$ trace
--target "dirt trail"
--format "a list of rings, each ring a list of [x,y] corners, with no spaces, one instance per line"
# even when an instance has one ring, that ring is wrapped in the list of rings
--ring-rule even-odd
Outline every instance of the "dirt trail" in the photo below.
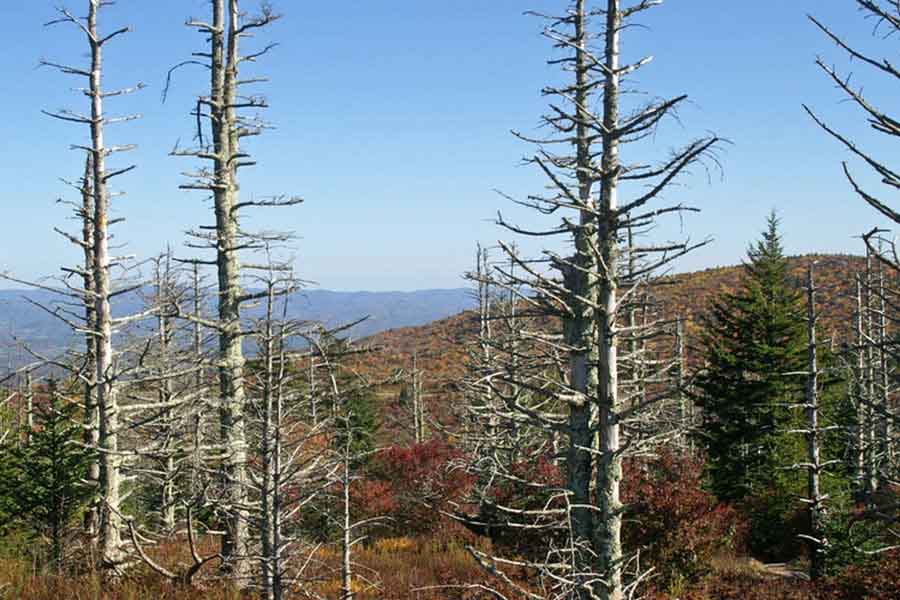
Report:
[[[806,572],[791,567],[785,563],[771,563],[762,565],[765,572],[785,579],[808,581],[809,577]]]

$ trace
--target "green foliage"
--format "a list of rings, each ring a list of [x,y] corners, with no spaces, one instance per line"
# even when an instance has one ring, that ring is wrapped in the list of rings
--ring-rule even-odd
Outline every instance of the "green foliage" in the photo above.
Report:
[[[19,512],[14,487],[11,483],[17,480],[19,476],[18,463],[12,453],[13,447],[10,443],[0,446],[0,536],[6,536],[12,530]]]
[[[84,485],[93,453],[79,445],[82,431],[78,417],[78,404],[65,402],[57,391],[55,383],[51,381],[46,402],[38,403],[34,410],[34,429],[24,432],[28,438],[27,443],[5,449],[0,464],[5,476],[0,483],[0,496],[7,509],[12,506],[18,515],[18,520],[35,536],[50,539],[50,560],[55,569],[61,563],[63,538],[68,527],[90,497],[90,490]]]
[[[788,263],[783,254],[776,217],[772,215],[762,239],[749,248],[742,289],[724,294],[713,304],[711,315],[702,322],[702,336],[707,367],[697,380],[697,404],[705,411],[701,437],[710,457],[708,470],[713,490],[721,500],[732,501],[748,497],[760,490],[783,487],[781,467],[792,463],[802,448],[794,436],[784,435],[793,416],[787,405],[794,399],[802,380],[783,374],[805,370],[806,337],[802,315],[803,309],[800,294],[790,285]]]
[[[368,457],[376,447],[376,436],[381,425],[380,418],[380,409],[373,389],[369,387],[360,387],[349,392],[344,398],[344,402],[341,408],[343,424],[339,425],[335,441],[338,448],[344,449],[348,435],[352,436],[350,440],[350,455],[358,457]]]
[[[842,490],[829,490],[829,505],[823,524],[824,528],[824,536],[827,541],[824,554],[826,574],[836,575],[843,570],[852,566],[864,567],[882,558],[884,549],[894,547],[898,541],[893,525],[900,512],[897,493],[887,489],[873,498],[874,506],[867,509],[854,501],[852,489],[848,481],[844,480]]]

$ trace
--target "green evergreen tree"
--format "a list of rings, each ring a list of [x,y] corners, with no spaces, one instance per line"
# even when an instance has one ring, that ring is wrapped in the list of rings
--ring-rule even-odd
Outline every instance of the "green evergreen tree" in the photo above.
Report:
[[[380,427],[380,415],[379,406],[373,390],[368,387],[350,390],[345,398],[342,409],[341,419],[347,421],[337,427],[336,443],[338,448],[344,448],[348,435],[352,434],[350,445],[350,451],[353,456],[359,457],[365,463],[376,446],[376,436]]]
[[[0,537],[5,536],[13,530],[18,522],[19,511],[16,499],[15,486],[10,484],[19,479],[19,464],[14,455],[17,439],[9,435],[0,445]],[[4,416],[0,414],[0,421]]]
[[[787,405],[796,400],[802,379],[784,374],[804,370],[806,346],[802,300],[798,289],[791,284],[787,259],[784,255],[776,217],[773,212],[768,218],[767,229],[760,240],[749,247],[742,286],[737,292],[724,294],[714,302],[711,313],[702,323],[702,338],[707,366],[697,379],[697,403],[705,414],[700,435],[709,455],[709,475],[712,489],[720,499],[731,501],[743,499],[763,490],[770,490],[785,473],[784,468],[799,450],[797,438],[787,433],[793,412]]]
[[[34,411],[34,427],[30,434],[30,442],[19,447],[10,449],[7,456],[13,468],[9,478],[4,481],[5,492],[0,495],[10,498],[16,507],[19,517],[35,535],[50,539],[50,564],[54,570],[59,570],[62,560],[63,542],[67,529],[90,496],[91,491],[85,484],[93,451],[80,446],[82,434],[77,403],[65,401],[59,393],[55,382],[51,381],[48,387],[48,397],[45,402],[38,403]]]

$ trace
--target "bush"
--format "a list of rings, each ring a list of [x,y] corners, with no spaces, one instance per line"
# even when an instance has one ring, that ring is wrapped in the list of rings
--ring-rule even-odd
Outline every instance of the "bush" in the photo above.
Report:
[[[355,493],[359,505],[365,513],[362,517],[389,517],[387,534],[411,536],[433,532],[449,525],[449,519],[441,515],[442,511],[450,510],[453,503],[461,500],[472,486],[472,478],[462,470],[455,468],[454,462],[461,457],[461,452],[442,439],[435,438],[424,443],[407,447],[393,446],[379,453],[370,461],[368,478],[358,482]]]
[[[806,512],[797,502],[800,492],[790,493],[780,486],[776,485],[757,491],[740,504],[740,509],[749,521],[750,528],[747,540],[748,548],[753,556],[765,562],[788,562],[804,552],[806,546],[798,536],[808,530],[808,518]]]
[[[865,564],[872,561],[872,556],[869,552],[874,551],[883,546],[881,542],[884,527],[882,523],[867,519],[861,514],[856,514],[852,512],[831,511],[824,521],[824,536],[828,543],[824,551],[826,573],[833,574],[849,566]]]
[[[712,494],[702,489],[704,465],[700,459],[664,451],[657,458],[628,461],[625,466],[625,480],[623,495],[626,511],[623,535],[626,553],[641,552],[641,567],[653,566],[656,574],[655,583],[665,590],[698,580],[710,571],[710,562],[715,555],[734,550],[740,544],[746,529],[735,510],[718,502]]]
[[[822,600],[900,600],[900,551],[895,550],[884,554],[876,559],[861,565],[852,565],[839,573],[825,580],[820,587],[820,592]]]

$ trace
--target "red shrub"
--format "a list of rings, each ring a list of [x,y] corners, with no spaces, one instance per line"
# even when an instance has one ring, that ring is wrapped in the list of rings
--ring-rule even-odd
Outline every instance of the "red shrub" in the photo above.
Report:
[[[694,457],[679,455],[667,450],[654,459],[629,461],[625,466],[625,482],[623,488],[623,500],[626,506],[626,513],[623,534],[627,552],[634,552],[640,549],[642,566],[653,566],[657,575],[656,583],[665,588],[676,582],[696,580],[710,569],[710,561],[716,554],[732,549],[743,534],[744,528],[735,510],[726,505],[719,504],[713,495],[702,489],[703,461]]]
[[[822,599],[831,600],[900,600],[900,554],[900,550],[887,553],[878,559],[863,565],[857,565],[849,567],[837,575],[826,580],[820,586]]]
[[[530,517],[512,517],[513,521],[527,522],[535,527],[516,528],[505,525],[511,519],[504,509],[512,509],[518,511],[540,511],[547,508],[560,509],[565,507],[564,492],[564,466],[557,465],[548,453],[533,461],[520,462],[510,466],[505,476],[497,475],[488,496],[493,504],[486,503],[479,507],[478,521],[487,524],[482,533],[490,537],[495,546],[503,549],[503,553],[535,560],[544,559],[549,545],[563,545],[566,533],[556,528],[559,516],[542,517],[536,514]]]
[[[455,467],[454,462],[461,457],[461,452],[442,439],[433,439],[425,443],[408,447],[391,447],[380,453],[374,458],[370,467],[370,476],[360,487],[363,497],[361,503],[368,515],[391,517],[389,528],[406,536],[429,532],[447,524],[447,519],[441,517],[441,512],[463,498],[473,483],[472,478],[461,469]]]

